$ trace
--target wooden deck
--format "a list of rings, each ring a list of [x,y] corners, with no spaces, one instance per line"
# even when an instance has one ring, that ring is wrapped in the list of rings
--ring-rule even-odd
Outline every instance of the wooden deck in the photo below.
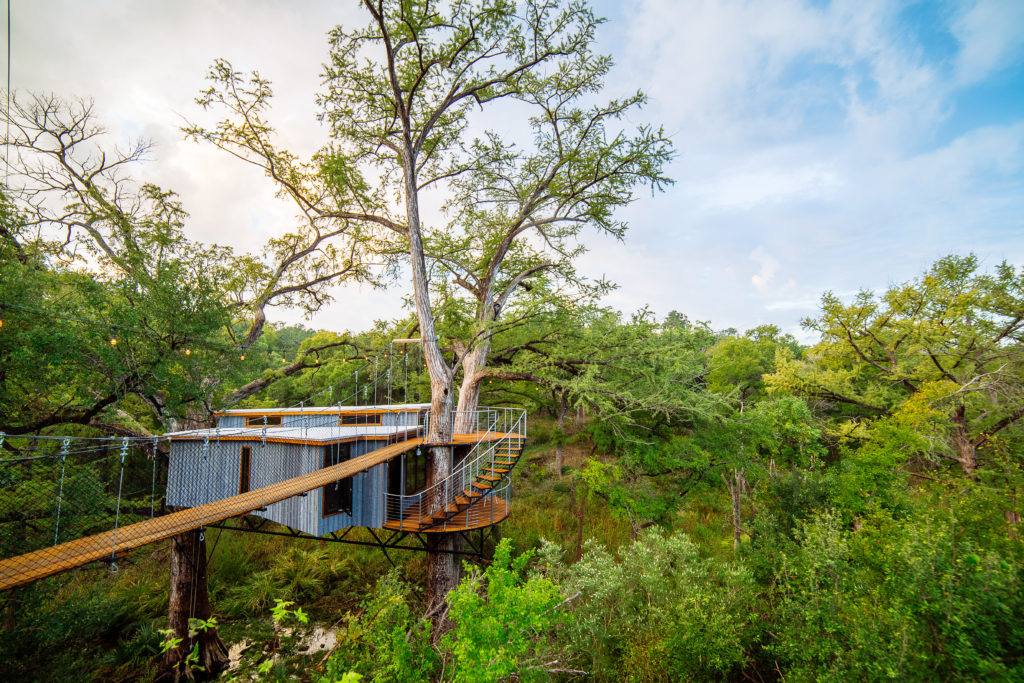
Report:
[[[269,505],[348,477],[387,461],[403,453],[425,444],[421,436],[380,448],[342,463],[245,493],[105,532],[0,561],[0,591],[29,583],[94,561],[110,558],[177,534],[230,518],[244,515]],[[455,435],[452,444],[459,445],[501,440],[506,434],[477,432]]]
[[[430,527],[434,522],[433,518],[429,516],[422,518],[416,515],[408,515],[401,521],[394,520],[385,523],[384,527],[391,530],[400,530],[414,532],[451,532],[466,531],[488,526],[502,521],[509,516],[510,511],[508,503],[500,498],[492,497],[487,500],[475,503],[473,507],[463,511],[447,520],[442,527]]]

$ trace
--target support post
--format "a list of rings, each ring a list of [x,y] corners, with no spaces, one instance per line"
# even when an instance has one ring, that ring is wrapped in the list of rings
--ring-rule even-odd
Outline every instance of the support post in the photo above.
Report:
[[[229,660],[226,647],[214,628],[190,632],[190,621],[194,619],[209,620],[211,613],[207,582],[207,563],[205,539],[198,528],[174,536],[171,540],[169,611],[169,629],[173,637],[182,639],[179,646],[165,652],[158,681],[204,680],[214,678],[228,666]],[[188,666],[187,657],[196,648],[197,659],[196,666]]]

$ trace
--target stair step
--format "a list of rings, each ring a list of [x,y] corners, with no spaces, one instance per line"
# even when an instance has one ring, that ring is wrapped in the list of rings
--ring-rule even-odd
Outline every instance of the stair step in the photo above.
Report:
[[[474,482],[471,487],[479,489],[484,492],[493,488],[491,484],[487,482]]]
[[[497,482],[503,479],[499,476],[493,476],[482,474],[477,475],[477,480],[482,480],[490,482]]]

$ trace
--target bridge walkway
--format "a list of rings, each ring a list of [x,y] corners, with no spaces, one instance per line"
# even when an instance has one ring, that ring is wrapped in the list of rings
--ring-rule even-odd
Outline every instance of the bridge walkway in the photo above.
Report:
[[[132,550],[186,531],[256,511],[266,506],[321,487],[378,465],[424,444],[423,437],[416,437],[383,447],[347,461],[252,491],[198,506],[6,559],[0,560],[0,591],[26,584],[94,561],[119,557]],[[459,445],[493,441],[515,435],[487,432],[454,435],[452,444]]]

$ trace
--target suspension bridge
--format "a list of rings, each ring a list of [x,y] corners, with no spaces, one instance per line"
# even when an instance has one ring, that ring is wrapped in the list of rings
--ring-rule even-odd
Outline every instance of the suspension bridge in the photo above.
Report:
[[[454,532],[485,528],[503,520],[509,515],[509,478],[525,443],[525,412],[515,409],[481,409],[471,416],[474,430],[456,434],[445,444],[424,442],[425,425],[379,427],[385,414],[401,412],[393,406],[355,409],[333,407],[278,411],[237,411],[223,415],[221,423],[242,419],[244,426],[178,433],[162,437],[171,444],[168,492],[175,486],[174,462],[193,463],[196,480],[176,482],[188,488],[204,487],[203,499],[197,504],[166,514],[156,515],[156,440],[87,441],[87,447],[70,450],[70,439],[61,439],[61,453],[0,460],[0,567],[0,592],[97,561],[108,561],[116,571],[116,560],[137,548],[189,531],[252,515],[288,522],[312,535],[320,536],[326,520],[352,527],[387,529],[396,534]],[[415,454],[436,446],[451,449],[451,474],[429,486],[416,486]],[[145,506],[135,495],[143,481],[125,482],[130,445],[137,458],[145,445],[151,448],[149,519],[133,520],[145,516]],[[59,481],[28,488],[27,481],[40,482],[40,473],[56,476],[59,458]],[[108,518],[103,512],[114,510],[112,529],[95,533]],[[87,458],[103,454],[76,468],[67,463],[76,455]],[[304,470],[295,476],[280,478],[288,466]],[[365,509],[353,504],[353,480],[358,482],[354,493]],[[51,509],[54,515],[51,540],[48,521]],[[348,508],[338,493],[348,491]],[[108,494],[117,473],[117,490]],[[351,457],[339,460],[342,447]],[[104,467],[112,458],[120,467]],[[53,495],[51,506],[40,499]]]

